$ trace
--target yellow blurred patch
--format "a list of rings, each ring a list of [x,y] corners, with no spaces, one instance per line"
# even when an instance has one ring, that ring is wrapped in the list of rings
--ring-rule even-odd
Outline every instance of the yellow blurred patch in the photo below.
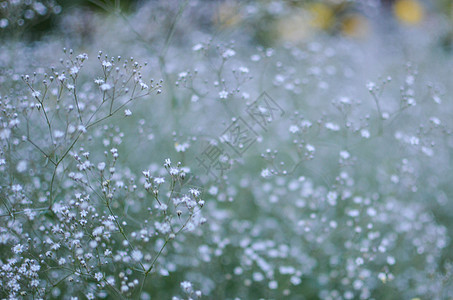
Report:
[[[239,23],[242,19],[242,17],[239,11],[239,6],[234,2],[228,1],[226,1],[221,3],[218,9],[217,14],[214,15],[214,22],[218,25],[226,27],[230,27],[235,25]]]
[[[394,13],[398,20],[409,25],[414,25],[422,21],[424,14],[424,10],[420,2],[416,0],[397,0],[394,5]]]
[[[309,10],[311,16],[311,20],[310,24],[314,27],[322,29],[327,29],[331,27],[333,23],[334,19],[334,13],[333,9],[329,6],[323,3],[313,3],[308,5],[308,12]]]
[[[299,42],[304,40],[310,35],[308,19],[306,15],[302,10],[298,12],[289,17],[280,19],[277,26],[279,35],[279,37],[286,41],[295,42]]]
[[[367,34],[369,29],[367,20],[363,17],[359,15],[352,15],[343,19],[342,25],[341,28],[343,34],[348,36],[355,37],[363,37]]]

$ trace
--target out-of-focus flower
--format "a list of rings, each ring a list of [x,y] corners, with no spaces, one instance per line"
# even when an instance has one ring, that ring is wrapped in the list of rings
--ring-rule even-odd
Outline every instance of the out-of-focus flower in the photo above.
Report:
[[[329,29],[332,25],[334,21],[334,12],[332,8],[330,6],[323,3],[313,3],[308,5],[308,10],[311,16],[310,24],[315,28],[324,29],[324,30]]]
[[[224,2],[219,6],[217,14],[214,15],[214,23],[222,27],[229,27],[237,25],[242,19],[242,17],[239,10],[239,6],[238,4],[234,2],[227,1],[225,2]]]
[[[422,21],[424,14],[424,9],[420,2],[416,0],[397,0],[394,5],[394,13],[397,19],[402,22],[409,25],[415,25]]]
[[[295,42],[303,41],[308,38],[310,34],[309,25],[309,18],[305,11],[299,10],[299,11],[290,16],[286,18],[281,18],[278,23],[278,33],[281,38],[286,41]]]
[[[355,15],[351,15],[344,18],[342,23],[341,30],[344,35],[352,37],[363,37],[367,34],[369,29],[367,20],[363,17],[357,14],[353,14]]]

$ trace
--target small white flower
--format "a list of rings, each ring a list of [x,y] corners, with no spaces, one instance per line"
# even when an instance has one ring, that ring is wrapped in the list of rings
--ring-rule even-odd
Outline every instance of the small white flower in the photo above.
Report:
[[[392,256],[388,256],[387,259],[387,263],[390,265],[394,265],[396,261],[394,257]]]
[[[342,150],[344,151],[340,151],[340,157],[344,160],[346,160],[350,158],[350,153],[348,151]]]
[[[31,97],[39,98],[39,97],[41,94],[41,92],[39,91],[33,91],[31,95],[33,96]]]
[[[59,130],[55,130],[54,133],[54,137],[58,139],[58,138],[62,138],[64,136],[64,132]]]
[[[14,184],[16,185],[12,185],[11,190],[14,192],[20,192],[22,190],[22,186],[18,184]]]
[[[166,223],[155,222],[154,225],[157,230],[158,231],[162,234],[166,234],[170,232],[171,230],[170,224]],[[158,207],[161,211],[165,211],[167,208],[168,207],[164,204],[162,204],[162,205]]]
[[[95,274],[95,278],[97,281],[101,281],[103,277],[103,274],[100,272],[99,272]]]
[[[27,161],[23,160],[22,160],[17,164],[16,169],[19,173],[21,173],[25,171],[26,171],[27,167]]]
[[[70,73],[71,74],[77,74],[79,71],[80,70],[77,66],[73,66],[72,68],[71,66]]]
[[[314,146],[310,144],[307,144],[305,148],[306,148],[308,152],[312,153],[316,151],[314,150],[316,150]]]
[[[87,293],[86,296],[88,300],[94,300],[95,298],[94,294],[90,292],[91,293]]]
[[[295,133],[299,131],[299,127],[296,125],[292,125],[289,127],[289,131],[292,133]]]
[[[295,276],[291,276],[290,281],[293,285],[298,285],[303,281],[299,278],[301,277]]]
[[[244,74],[249,73],[249,69],[245,67],[241,67],[240,66],[239,71]]]
[[[187,143],[180,144],[176,143],[175,146],[176,151],[179,152],[184,152],[189,148],[189,144]]]
[[[424,154],[430,157],[431,157],[435,154],[434,153],[433,149],[423,146],[421,149]]]
[[[419,138],[417,137],[414,136],[410,137],[409,143],[412,145],[418,145],[419,143]]]
[[[103,226],[99,226],[95,228],[92,233],[94,237],[95,236],[96,238],[96,236],[100,236],[103,232],[104,228]]]
[[[415,106],[416,104],[416,102],[414,98],[411,97],[407,99],[407,104],[411,106]]]
[[[277,281],[273,280],[274,281],[270,281],[268,285],[270,289],[276,289],[278,288],[278,284]]]
[[[0,139],[4,140],[9,138],[10,137],[11,131],[9,128],[5,128],[1,130],[0,133]]]
[[[137,261],[141,261],[143,257],[143,253],[139,250],[134,250],[131,255],[133,260]]]
[[[171,163],[171,160],[168,158],[166,159],[165,160],[164,166],[166,167],[170,167]]]
[[[257,282],[262,282],[260,281],[264,280],[264,275],[262,273],[258,272],[254,272],[252,275],[254,281]]]
[[[362,129],[360,132],[362,137],[368,139],[370,136],[370,132],[366,129]]]
[[[347,214],[351,217],[355,217],[359,216],[360,213],[359,210],[355,209],[350,210]]]
[[[194,197],[198,197],[200,195],[200,191],[196,189],[192,188],[190,188],[189,191]]]
[[[228,96],[228,92],[224,90],[223,89],[220,93],[219,91],[219,95],[220,99],[227,99]]]
[[[195,45],[192,47],[193,52],[194,51],[198,51],[202,49],[203,47],[203,45],[199,43]]]
[[[79,60],[83,61],[87,59],[88,59],[88,55],[85,53],[81,53],[83,54],[79,54],[77,57]]]
[[[148,85],[141,81],[140,80],[140,85],[143,91],[143,89],[147,89],[150,87]]]
[[[437,95],[434,95],[432,98],[435,103],[440,104],[442,103],[442,99]]]
[[[215,186],[211,186],[208,192],[210,193],[208,194],[215,195],[218,193],[218,188]]]
[[[340,97],[339,101],[342,103],[346,104],[350,104],[351,102],[350,98],[346,97]]]
[[[112,88],[110,84],[106,83],[102,83],[104,84],[100,85],[101,90],[104,91],[110,90]]]
[[[30,281],[30,286],[35,287],[35,288],[38,287],[39,283],[39,280],[38,279],[34,279]]]
[[[97,166],[98,170],[103,171],[105,168],[106,164],[103,162],[99,163]]]
[[[330,191],[327,195],[327,201],[331,206],[335,206],[337,202],[336,199],[337,201],[338,194],[334,191]]]
[[[185,291],[183,292],[190,293],[191,293],[193,289],[192,284],[192,283],[188,281],[184,281],[182,282],[181,283],[181,288]]]
[[[261,176],[264,178],[270,177],[272,175],[271,171],[267,168],[265,170],[264,168],[261,172]]]
[[[131,116],[132,114],[132,112],[128,109],[127,108],[124,112],[125,116],[128,117],[126,116]]]
[[[376,88],[376,84],[373,82],[368,82],[366,85],[367,89],[371,92],[372,91]]]
[[[19,254],[23,252],[24,248],[24,246],[20,244],[17,244],[17,245],[13,247],[12,251],[17,254]]]
[[[104,80],[102,79],[97,79],[93,81],[96,83],[94,84],[100,85],[104,83]]]
[[[194,95],[191,96],[191,102],[197,102],[199,100],[199,96],[198,96],[194,94]]]
[[[102,67],[103,66],[107,68],[112,66],[112,63],[109,62],[104,60],[102,63]]]
[[[8,26],[9,22],[7,19],[3,18],[1,19],[0,20],[0,28],[6,28]]]
[[[154,179],[154,183],[160,185],[158,184],[163,184],[165,181],[166,180],[162,177],[157,177],[155,178]]]
[[[410,75],[406,77],[406,84],[410,86],[411,84],[412,86],[415,80],[414,76]]]
[[[325,124],[325,127],[330,130],[334,131],[338,131],[340,130],[340,126],[336,124],[329,122]]]
[[[313,125],[312,124],[309,120],[304,120],[300,123],[303,129],[304,128],[309,128]]]
[[[232,57],[237,53],[232,49],[228,49],[223,53],[222,57],[226,59],[227,58]]]
[[[77,128],[79,132],[85,133],[86,131],[86,127],[82,125],[78,125],[78,127]]]
[[[47,11],[47,8],[43,3],[39,2],[34,2],[33,5],[33,9],[40,15],[45,15]]]
[[[437,117],[431,117],[430,120],[430,122],[437,126],[438,126],[442,123],[441,122]]]
[[[250,59],[255,62],[259,61],[261,59],[260,55],[256,54],[254,55],[252,55]]]

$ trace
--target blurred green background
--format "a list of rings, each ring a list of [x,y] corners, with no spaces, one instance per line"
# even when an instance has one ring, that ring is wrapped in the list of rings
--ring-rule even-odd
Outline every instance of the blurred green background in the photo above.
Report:
[[[263,45],[271,45],[278,37],[293,42],[305,39],[313,32],[321,32],[333,35],[343,35],[353,38],[365,38],[373,29],[373,22],[395,23],[402,27],[409,27],[426,26],[426,19],[434,19],[449,23],[453,28],[453,0],[424,1],[420,0],[366,0],[362,1],[340,0],[312,0],[298,1],[294,0],[272,1],[264,0],[260,1],[277,10],[279,5],[283,3],[293,6],[294,10],[292,16],[282,18],[280,14],[269,11],[262,13],[260,19],[254,20],[247,20],[240,12],[239,8],[256,1],[206,0],[190,0],[189,2],[205,2],[207,6],[213,7],[217,12],[213,18],[204,24],[206,28],[219,27],[225,28],[245,25],[253,23],[254,35],[257,42]],[[128,0],[47,0],[40,1],[17,0],[5,0],[0,2],[0,37],[5,38],[9,36],[34,40],[40,39],[46,33],[56,28],[61,22],[61,11],[82,10],[89,13],[108,14],[120,12],[126,14],[136,11],[143,3],[152,1]],[[446,49],[451,49],[453,30],[449,30],[442,38],[441,42]],[[377,9],[388,18],[380,20],[376,16]],[[39,6],[47,8],[40,11]],[[185,2],[181,0],[168,2]]]

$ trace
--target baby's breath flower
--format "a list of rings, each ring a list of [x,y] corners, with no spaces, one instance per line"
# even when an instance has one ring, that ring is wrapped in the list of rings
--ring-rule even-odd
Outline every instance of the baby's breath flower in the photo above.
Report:
[[[193,290],[192,283],[188,281],[185,281],[181,282],[181,287],[185,293],[192,293]]]
[[[338,125],[334,123],[329,122],[325,124],[325,127],[330,130],[333,131],[339,131],[340,129],[339,125]]]
[[[168,158],[166,159],[165,160],[164,166],[168,168],[169,167],[171,166],[171,160]]]
[[[228,96],[228,92],[224,90],[223,89],[220,93],[219,91],[219,95],[220,99],[227,99]]]
[[[200,192],[199,190],[194,188],[190,188],[189,191],[192,196],[196,197],[200,196]]]
[[[71,67],[70,72],[71,75],[76,74],[78,74],[80,69],[76,66],[72,66],[74,67]]]
[[[16,245],[12,248],[12,251],[17,254],[19,254],[23,252],[24,250],[24,245],[18,244]]]
[[[190,145],[188,143],[184,143],[180,144],[176,143],[175,146],[176,151],[179,152],[184,152],[188,149]]]
[[[111,85],[107,83],[104,83],[100,85],[100,89],[103,91],[107,91],[111,89],[112,87]]]
[[[232,57],[236,55],[236,52],[232,49],[226,49],[222,55],[222,57],[226,59]]]
[[[261,176],[264,178],[270,177],[272,174],[270,170],[266,168],[267,169],[263,169],[261,172]]]
[[[133,260],[137,261],[141,261],[143,258],[143,254],[142,252],[138,250],[134,250],[131,255],[132,255]]]
[[[95,278],[97,281],[101,281],[103,277],[103,274],[100,272],[99,272],[95,274]]]
[[[296,125],[292,125],[289,127],[289,131],[292,133],[295,133],[299,131],[300,130],[298,126]]]
[[[158,177],[154,178],[154,183],[159,185],[164,183],[165,181],[166,180],[162,177]]]
[[[104,60],[103,62],[102,60],[102,66],[104,66],[106,68],[112,67],[112,63],[109,62]]]
[[[202,49],[203,47],[203,45],[199,43],[199,44],[194,45],[192,48],[193,51],[198,51]]]

